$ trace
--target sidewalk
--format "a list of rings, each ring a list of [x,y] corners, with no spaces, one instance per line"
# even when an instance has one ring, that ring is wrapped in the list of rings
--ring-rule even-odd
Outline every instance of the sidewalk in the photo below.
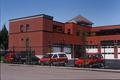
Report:
[[[85,68],[75,67],[71,67],[57,66],[43,66],[37,65],[33,65],[19,64],[8,64],[6,65],[15,66],[20,66],[33,67],[42,67],[40,68],[45,67],[49,68],[48,67],[50,68],[63,69],[78,70],[81,70],[92,71],[105,72],[119,73],[120,73],[120,69],[109,69],[95,68]],[[0,63],[0,65],[5,64],[7,63]]]
[[[64,69],[77,70],[81,70],[92,71],[105,72],[120,73],[120,69],[109,69],[105,68],[107,69],[99,68],[86,68],[74,67],[70,67],[58,66],[46,66],[34,65],[30,65],[32,66],[43,67],[47,67],[60,69]],[[30,66],[29,64],[28,66]]]

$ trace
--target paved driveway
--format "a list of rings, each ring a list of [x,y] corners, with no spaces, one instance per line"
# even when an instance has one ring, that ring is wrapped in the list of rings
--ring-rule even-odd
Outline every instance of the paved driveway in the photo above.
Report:
[[[28,65],[24,65],[8,64],[3,64],[2,62],[1,67],[1,80],[83,80],[81,79],[88,80],[98,80],[96,79],[103,80],[103,79],[106,80],[104,79],[110,80],[110,79],[114,80],[116,79],[120,80],[120,73],[104,72],[93,71],[77,70],[62,68],[63,69],[59,68],[47,66],[46,68],[46,66],[42,66]]]

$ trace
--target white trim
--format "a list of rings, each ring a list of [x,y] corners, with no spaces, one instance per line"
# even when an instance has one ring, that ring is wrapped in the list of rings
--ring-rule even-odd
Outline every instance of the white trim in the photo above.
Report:
[[[40,15],[38,16],[28,17],[15,19],[16,20],[12,19],[14,20],[9,20],[9,22],[14,22],[22,20],[31,19],[36,18],[40,18],[44,16]]]

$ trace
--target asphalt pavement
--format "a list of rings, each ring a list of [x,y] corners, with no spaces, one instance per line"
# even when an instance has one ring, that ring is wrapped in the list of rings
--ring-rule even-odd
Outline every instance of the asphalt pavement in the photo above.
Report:
[[[54,66],[45,66],[35,65],[31,65],[15,64],[6,64],[2,63],[0,64],[1,66],[1,80],[120,80],[120,70],[104,69],[98,69],[88,68],[84,68],[68,67],[64,67],[60,66],[62,67]]]

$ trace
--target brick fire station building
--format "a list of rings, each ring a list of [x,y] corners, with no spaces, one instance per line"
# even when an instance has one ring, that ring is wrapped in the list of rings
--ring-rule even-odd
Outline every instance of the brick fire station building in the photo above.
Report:
[[[92,27],[92,22],[80,15],[73,18],[65,23],[54,21],[52,16],[47,15],[43,14],[39,14],[41,15],[37,15],[25,17],[14,19],[9,20],[9,31],[9,50],[18,53],[23,53],[27,50],[29,50],[36,54],[37,55],[43,55],[47,53],[54,52],[58,52],[62,51],[66,52],[66,53],[69,58],[74,57],[79,57],[85,54],[89,54],[98,53],[104,54],[106,59],[120,59],[120,25],[114,25],[104,26]]]

